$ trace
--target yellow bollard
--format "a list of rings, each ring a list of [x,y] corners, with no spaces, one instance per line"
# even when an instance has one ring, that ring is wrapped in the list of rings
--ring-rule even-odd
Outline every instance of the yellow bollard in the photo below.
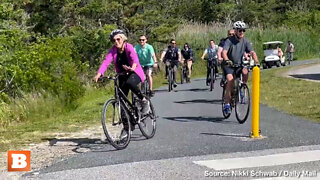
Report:
[[[260,90],[260,68],[256,66],[253,68],[252,79],[252,134],[251,138],[258,138],[260,137],[259,132],[259,108]]]

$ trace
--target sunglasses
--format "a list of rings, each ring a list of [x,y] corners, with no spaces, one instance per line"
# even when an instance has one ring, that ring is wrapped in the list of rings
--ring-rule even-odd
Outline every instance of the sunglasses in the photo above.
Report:
[[[238,29],[238,32],[245,32],[247,30],[243,29]]]
[[[173,44],[177,44],[175,43],[170,43]]]
[[[122,39],[120,38],[115,38],[117,39],[113,39],[113,42],[119,41],[118,42]]]
[[[139,39],[139,41],[143,41],[142,42],[146,40],[147,39]]]
[[[230,36],[234,36],[234,34],[232,32],[231,34],[227,34]]]

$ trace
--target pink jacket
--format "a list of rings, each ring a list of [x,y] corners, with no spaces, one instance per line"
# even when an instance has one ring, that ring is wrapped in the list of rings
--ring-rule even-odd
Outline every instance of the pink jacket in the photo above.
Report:
[[[128,61],[131,66],[132,66],[133,63],[136,63],[137,65],[134,71],[140,78],[142,83],[145,79],[145,76],[142,68],[139,62],[138,56],[137,55],[134,49],[133,45],[129,44],[130,43],[125,43],[125,46],[124,50],[127,56]],[[114,45],[109,51],[105,59],[102,63],[98,71],[98,73],[100,73],[103,75],[112,61],[113,60],[116,70],[116,72],[119,72],[119,68],[117,65],[116,58],[117,60],[117,49]]]

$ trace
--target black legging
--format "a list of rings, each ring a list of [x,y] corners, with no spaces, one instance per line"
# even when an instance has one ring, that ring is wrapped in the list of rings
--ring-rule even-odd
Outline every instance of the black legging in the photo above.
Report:
[[[135,73],[133,72],[127,75],[120,75],[119,78],[119,84],[120,88],[127,97],[130,89],[134,94],[136,94],[138,98],[142,100],[144,97],[141,92],[138,86],[138,85],[141,81],[140,77]]]

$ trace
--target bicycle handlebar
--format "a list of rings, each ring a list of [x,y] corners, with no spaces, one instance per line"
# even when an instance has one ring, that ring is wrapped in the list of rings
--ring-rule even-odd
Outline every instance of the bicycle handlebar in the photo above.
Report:
[[[127,75],[129,73],[125,72],[121,72],[123,73],[118,73],[115,75],[103,76],[98,79],[98,81],[103,81],[104,79],[113,80],[117,80],[119,76],[123,75]]]
[[[213,61],[214,60],[218,60],[218,58],[208,58],[206,57],[202,60],[208,60]]]

